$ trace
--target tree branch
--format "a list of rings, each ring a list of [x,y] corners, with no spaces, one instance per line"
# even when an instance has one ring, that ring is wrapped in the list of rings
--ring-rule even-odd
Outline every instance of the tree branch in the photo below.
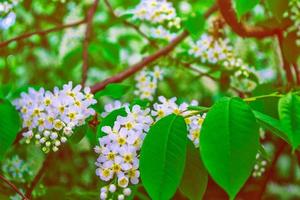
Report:
[[[278,44],[279,42],[279,47],[281,55],[282,60],[283,62],[283,66],[282,66],[285,72],[287,81],[288,83],[288,88],[290,88],[294,83],[293,76],[290,65],[286,59],[285,59],[283,51],[283,35],[282,31],[279,31],[277,34]]]
[[[170,43],[170,44],[151,55],[145,58],[131,67],[118,74],[107,79],[101,82],[97,83],[93,86],[91,88],[92,93],[94,93],[105,88],[105,86],[111,83],[113,83],[120,82],[134,74],[152,62],[163,56],[168,54],[170,52],[182,41],[188,36],[188,32],[184,31],[178,36],[173,40]]]
[[[277,28],[271,28],[256,26],[249,26],[245,24],[244,24],[238,20],[235,12],[232,5],[232,1],[230,0],[217,0],[219,8],[220,11],[227,24],[231,27],[233,31],[242,37],[252,37],[260,39],[267,37],[276,35],[280,29],[276,27]]]
[[[0,179],[2,180],[7,184],[16,192],[21,196],[23,200],[29,200],[15,185],[4,177],[5,176],[0,175]]]
[[[34,178],[26,192],[25,196],[28,198],[31,198],[32,192],[42,177],[48,166],[49,165],[52,154],[51,151],[46,157],[42,165],[42,166],[35,177]]]
[[[92,93],[96,93],[96,92],[105,88],[107,84],[113,83],[120,82],[124,80],[137,72],[145,67],[149,64],[161,57],[166,55],[169,53],[181,42],[190,34],[185,30],[179,35],[171,41],[168,45],[149,56],[145,58],[139,62],[120,73],[94,85],[91,88]],[[208,18],[212,13],[216,11],[218,7],[214,5],[204,14],[205,18]]]
[[[59,31],[63,29],[72,27],[80,25],[86,22],[86,20],[84,19],[82,20],[68,24],[61,25],[50,29],[44,30],[35,31],[30,33],[26,33],[22,35],[16,37],[2,42],[0,43],[0,47],[2,47],[6,46],[12,42],[17,41],[23,40],[30,37],[34,35],[45,35],[52,32]]]
[[[87,77],[88,65],[88,49],[90,37],[92,30],[92,23],[94,15],[96,11],[97,7],[99,3],[99,0],[95,0],[93,4],[89,10],[88,11],[86,18],[86,24],[87,22],[85,36],[83,43],[83,51],[82,55],[83,59],[82,72],[82,80],[81,85],[84,87]]]

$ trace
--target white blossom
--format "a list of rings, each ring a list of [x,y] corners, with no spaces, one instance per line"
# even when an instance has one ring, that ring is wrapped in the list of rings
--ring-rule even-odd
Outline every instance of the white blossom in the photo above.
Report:
[[[29,87],[28,93],[21,93],[21,97],[13,102],[16,107],[20,112],[23,120],[23,127],[30,129],[23,134],[28,144],[31,139],[35,139],[37,143],[41,144],[43,152],[49,152],[50,150],[57,151],[61,143],[65,143],[68,137],[73,134],[73,130],[76,126],[80,126],[86,119],[95,113],[95,112],[90,106],[96,103],[96,101],[88,88],[85,88],[83,93],[81,90],[81,86],[78,85],[73,88],[72,81],[67,84],[63,85],[63,89],[59,90],[56,86],[53,91],[54,92],[46,91],[42,88],[35,90]]]

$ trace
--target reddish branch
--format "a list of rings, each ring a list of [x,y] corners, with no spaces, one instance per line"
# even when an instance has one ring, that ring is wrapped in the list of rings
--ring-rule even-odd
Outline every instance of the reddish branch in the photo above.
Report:
[[[86,18],[86,28],[85,37],[83,43],[83,51],[82,58],[83,56],[82,74],[82,80],[81,85],[84,86],[87,78],[88,64],[88,50],[89,42],[92,30],[92,23],[94,15],[96,11],[97,7],[99,3],[99,0],[95,0],[93,4],[89,10],[88,11]]]
[[[139,62],[132,66],[128,68],[122,72],[103,81],[95,84],[95,85],[91,87],[91,91],[94,93],[103,89],[109,84],[112,83],[120,82],[124,80],[139,71],[145,67],[149,64],[163,56],[167,55],[169,53],[181,42],[190,34],[186,31],[184,31],[174,39],[166,46],[153,54],[145,58]],[[204,15],[207,19],[211,14],[217,10],[217,5],[213,5]]]
[[[21,196],[23,200],[28,200],[28,197],[27,199],[25,195],[24,197],[24,194],[11,182],[4,177],[5,176],[0,175],[0,179],[2,180],[7,184],[16,192]]]
[[[45,30],[41,30],[28,33],[26,33],[22,35],[16,37],[2,42],[0,43],[0,47],[2,47],[6,46],[12,42],[17,41],[23,40],[30,37],[34,35],[45,35],[52,32],[59,31],[63,29],[72,27],[80,25],[86,22],[85,18],[84,20],[82,20],[68,24],[61,25],[50,29]]]
[[[145,67],[149,64],[161,57],[168,54],[170,52],[182,41],[188,36],[188,33],[189,32],[185,31],[182,33],[173,40],[170,43],[170,44],[151,55],[145,58],[131,67],[118,74],[103,81],[95,84],[95,85],[91,87],[91,91],[94,93],[105,88],[105,86],[111,83],[113,83],[120,82],[134,74]]]
[[[298,65],[295,63],[293,63],[293,66],[296,76],[297,85],[300,86],[300,71]]]
[[[231,27],[233,31],[242,37],[252,37],[260,39],[263,38],[276,35],[280,29],[275,27],[276,28],[271,28],[256,26],[249,26],[245,24],[244,24],[240,21],[238,19],[232,5],[232,1],[230,0],[217,0],[219,8],[220,11],[227,24]]]
[[[279,46],[280,51],[283,63],[283,68],[285,72],[287,81],[288,83],[288,87],[290,87],[294,83],[293,79],[293,75],[291,69],[291,67],[287,60],[285,58],[283,51],[283,35],[282,31],[281,31],[277,33],[277,35]]]
[[[49,153],[46,157],[42,165],[42,166],[35,177],[34,178],[26,192],[25,196],[28,198],[31,198],[32,193],[34,189],[41,179],[44,174],[44,173],[46,170],[50,162],[51,156],[53,154]]]

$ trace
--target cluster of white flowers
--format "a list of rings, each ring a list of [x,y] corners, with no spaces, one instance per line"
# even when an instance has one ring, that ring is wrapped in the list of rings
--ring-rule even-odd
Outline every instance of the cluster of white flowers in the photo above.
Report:
[[[157,87],[158,81],[163,79],[163,72],[160,68],[159,66],[155,66],[153,71],[148,71],[144,70],[139,73],[135,78],[135,79],[137,82],[136,87],[136,91],[135,89],[134,94],[138,96],[140,99],[144,99],[153,100],[153,97],[157,89]]]
[[[12,157],[12,158],[5,161],[2,166],[2,170],[5,176],[6,177],[10,180],[12,180],[16,182],[20,182],[25,183],[28,178],[32,176],[32,171],[31,171],[29,166],[24,160],[20,159],[18,155],[16,155]]]
[[[256,158],[256,164],[254,165],[254,169],[252,173],[252,175],[254,178],[261,177],[264,172],[265,172],[266,168],[267,162],[260,154],[261,153],[257,153]]]
[[[90,88],[86,87],[82,93],[81,86],[72,87],[72,82],[69,83],[64,85],[62,90],[59,90],[59,88],[55,87],[53,92],[47,91],[42,88],[37,91],[31,88],[30,88],[28,93],[21,93],[21,98],[15,100],[14,104],[21,113],[21,116],[23,120],[23,128],[27,127],[29,130],[22,135],[26,138],[26,142],[29,143],[33,137],[37,144],[43,145],[42,150],[45,152],[49,152],[50,150],[57,151],[59,146],[67,141],[67,139],[73,132],[73,128],[84,124],[86,119],[95,113],[95,112],[90,106],[96,103],[96,101],[90,92]]]
[[[178,115],[187,116],[188,116],[193,113],[189,112],[191,111],[187,111],[189,105],[193,106],[197,106],[198,102],[194,100],[189,104],[185,103],[185,102],[178,105],[176,102],[176,97],[174,97],[170,99],[166,99],[165,97],[161,96],[158,99],[158,103],[153,104],[153,111],[152,109],[151,114],[154,118],[155,116],[155,122],[163,117],[164,117],[173,113]],[[205,116],[205,114],[201,115],[202,114],[196,114],[185,118],[185,121],[188,127],[187,127],[189,132],[188,137],[188,138],[194,143],[195,147],[199,147],[199,138],[200,132]]]
[[[134,14],[134,18],[144,21],[148,22],[154,26],[150,28],[150,36],[154,38],[167,40],[168,41],[172,40],[175,37],[176,33],[170,32],[172,31],[166,30],[172,28],[179,29],[181,25],[181,19],[177,16],[176,11],[172,4],[172,3],[169,2],[165,0],[141,0],[141,2],[133,9],[132,13]]]
[[[119,192],[123,189],[123,194],[118,195],[118,199],[124,199],[124,195],[127,196],[131,194],[128,184],[139,184],[139,166],[138,151],[140,150],[142,142],[153,121],[152,117],[149,115],[150,109],[143,110],[139,105],[135,105],[131,108],[125,105],[125,110],[127,114],[127,117],[118,116],[112,127],[108,126],[102,127],[102,131],[107,134],[103,137],[99,139],[99,146],[95,146],[95,152],[99,154],[96,164],[97,168],[96,173],[102,181],[115,181],[116,184],[111,184],[102,188],[101,190],[100,199],[107,199],[110,193]]]
[[[219,38],[215,38],[212,36],[207,34],[203,34],[197,42],[192,44],[190,49],[189,54],[197,58],[200,58],[202,63],[217,64],[223,66],[227,70],[234,71],[234,76],[231,77],[232,84],[236,87],[242,90],[249,91],[253,90],[256,86],[255,82],[249,79],[250,73],[255,74],[255,71],[251,68],[241,59],[234,56],[233,47],[229,43],[228,39]]]
[[[13,8],[21,1],[19,0],[7,0],[9,1],[0,2],[0,29],[6,30],[7,29],[12,26],[15,22],[16,16],[15,11],[14,13]]]
[[[181,19],[176,16],[176,11],[172,4],[173,3],[168,2],[165,0],[141,0],[141,2],[137,5],[133,11],[134,17],[140,19],[140,20],[144,20],[154,24],[159,24],[168,23],[169,28],[170,27],[174,26],[178,28],[180,27],[180,20]]]
[[[285,13],[284,12],[284,16],[289,18],[289,19],[293,21],[293,24],[292,29],[296,29],[298,38],[296,42],[298,43],[296,44],[300,46],[300,1],[298,0],[290,0],[289,3],[289,11]]]

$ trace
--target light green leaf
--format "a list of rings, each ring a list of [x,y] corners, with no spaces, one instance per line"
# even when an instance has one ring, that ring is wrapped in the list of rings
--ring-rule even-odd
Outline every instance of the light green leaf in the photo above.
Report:
[[[201,200],[206,190],[208,180],[208,176],[207,171],[204,166],[199,154],[198,150],[195,147],[192,142],[189,141],[187,147],[187,155],[185,169],[183,177],[179,188],[182,193],[191,200]]]
[[[205,21],[205,17],[204,19],[203,13],[199,13],[200,12],[196,13],[192,13],[190,17],[185,21],[184,22],[183,24],[185,28],[190,34],[194,39],[198,39],[201,34],[202,34],[204,27]]]
[[[187,133],[187,128],[183,117],[173,114],[163,118],[154,124],[150,129],[144,141],[141,149],[140,162],[141,179],[145,188],[152,200],[166,200],[171,199],[180,183],[184,170],[186,157]]]
[[[21,124],[18,112],[16,110],[12,104],[8,101],[4,100],[0,100],[0,116],[1,114],[0,121],[0,160],[1,160],[6,152],[10,147],[13,143],[20,129]]]
[[[115,121],[118,116],[126,116],[127,114],[124,107],[123,108],[117,109],[108,114],[100,123],[98,126],[97,131],[97,138],[101,138],[103,136],[107,134],[102,131],[102,129],[101,131],[102,127],[107,126],[113,127]]]
[[[95,96],[97,99],[102,96],[107,96],[111,97],[115,99],[120,99],[130,88],[130,86],[128,85],[114,83],[110,83],[112,84],[107,85],[104,89],[99,92],[96,93]]]
[[[258,123],[263,127],[269,130],[276,135],[284,140],[288,143],[290,143],[288,136],[286,135],[286,131],[282,125],[280,121],[274,118],[257,111],[255,111],[253,112],[256,118]]]
[[[237,14],[239,18],[254,8],[259,2],[259,0],[235,0],[233,1],[234,3]]]
[[[200,137],[200,152],[204,163],[210,175],[227,193],[230,197],[230,199],[233,199],[244,184],[251,174],[255,161],[256,154],[259,146],[259,137],[258,126],[255,118],[249,106],[245,102],[238,98],[223,98],[215,104],[207,114],[202,127]]]
[[[292,144],[293,149],[295,149],[299,146],[300,142],[300,97],[295,95],[295,94],[290,93],[282,97],[279,101],[279,117],[282,124],[284,128],[287,132],[288,137]]]

